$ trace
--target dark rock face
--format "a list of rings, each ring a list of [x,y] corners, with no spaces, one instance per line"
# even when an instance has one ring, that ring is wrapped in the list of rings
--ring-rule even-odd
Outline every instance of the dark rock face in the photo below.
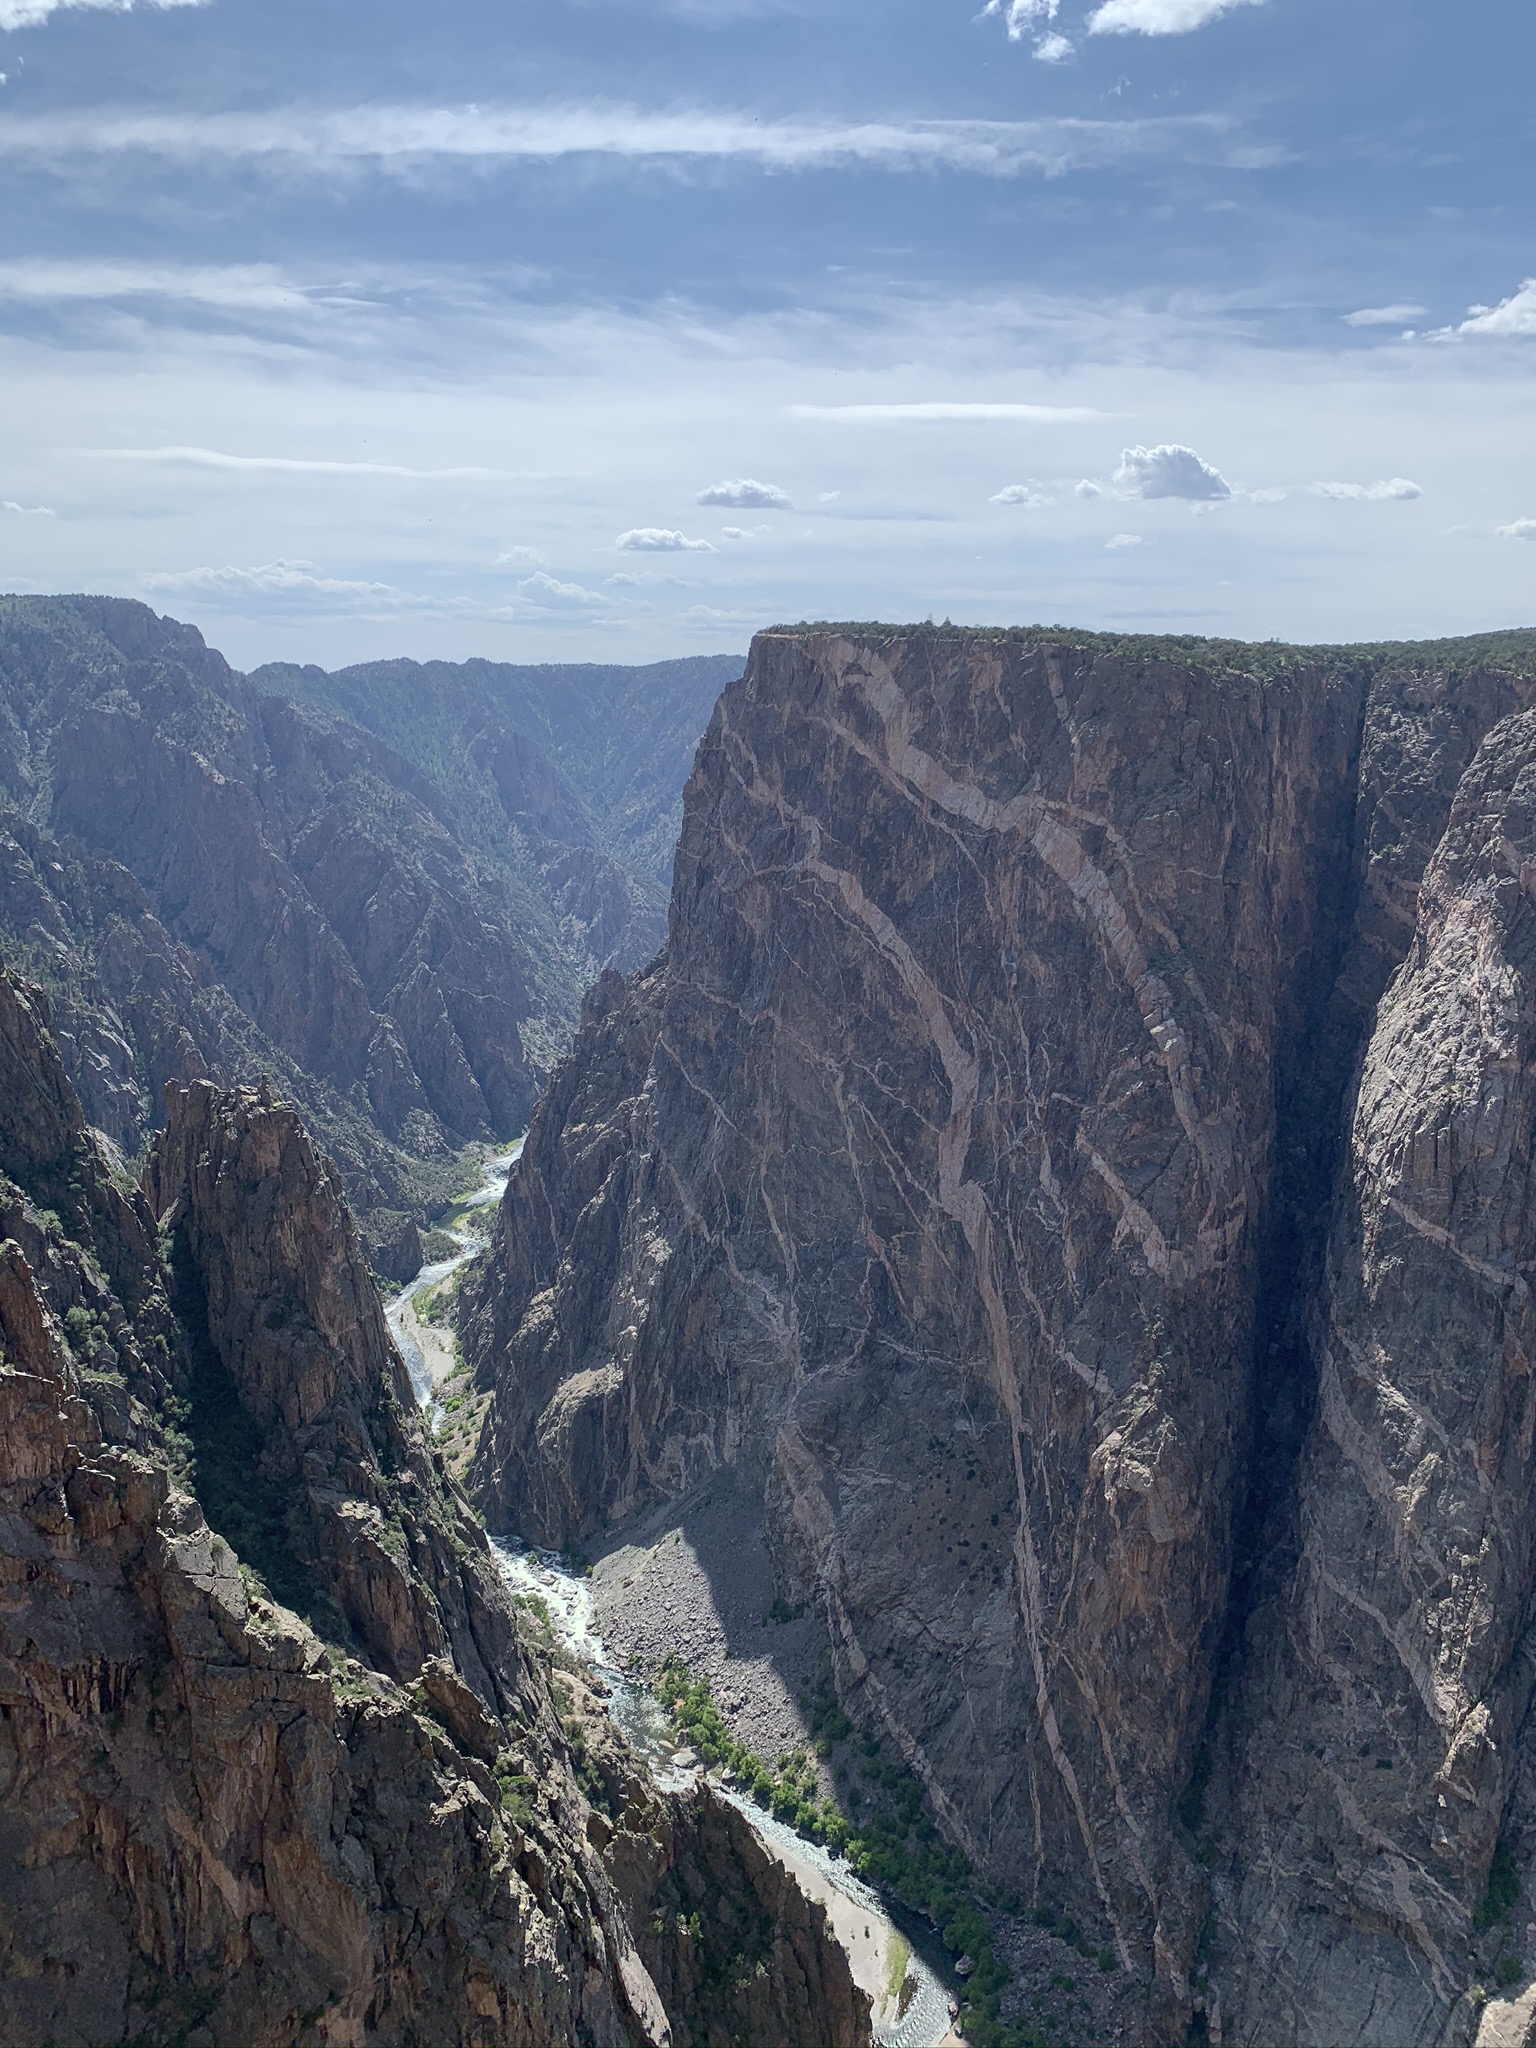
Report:
[[[540,1107],[487,1264],[466,1290],[466,1335],[493,1396],[475,1479],[492,1518],[557,1543],[589,1535],[731,1463],[762,1484],[783,1593],[825,1615],[840,1694],[922,1774],[938,1824],[995,1882],[1072,1909],[1144,1980],[1148,2037],[1302,2042],[1463,2039],[1472,1980],[1492,1968],[1471,1924],[1517,1776],[1531,1572],[1522,1264],[1527,1221],[1523,876],[1533,648],[1206,653],[1016,636],[826,633],[760,636],[745,679],[722,699],[688,791],[666,956],[649,972],[594,989],[576,1046]]]
[[[481,1529],[449,1482],[414,1417],[345,1205],[291,1110],[254,1091],[176,1090],[141,1193],[119,1186],[73,1099],[37,997],[0,975],[0,1840],[0,2037],[17,2042],[636,2044],[700,2038],[705,2005],[650,1904],[670,1866],[704,1858],[720,1895],[752,1913],[767,1902],[763,1874],[740,1843],[722,1849],[712,1798],[686,1809],[647,1790],[616,1751],[593,1799],[581,1785],[543,1657],[523,1642]],[[755,2040],[867,2042],[869,2021],[839,1951],[801,1901],[784,1901],[786,1954],[759,1988]],[[669,2007],[635,1941],[642,1909],[648,1953],[669,1978]]]

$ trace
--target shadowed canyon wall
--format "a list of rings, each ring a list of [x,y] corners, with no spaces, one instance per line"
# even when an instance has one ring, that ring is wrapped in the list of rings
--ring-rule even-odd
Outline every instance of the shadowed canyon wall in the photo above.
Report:
[[[1470,2037],[1490,1866],[1518,1844],[1531,1573],[1526,1044],[1536,1013],[1526,981],[1532,635],[1417,649],[1300,650],[1088,636],[822,628],[764,635],[717,709],[687,793],[665,956],[593,989],[576,1046],[540,1105],[487,1262],[465,1287],[464,1331],[492,1400],[474,1480],[491,1519],[556,1544],[591,1536],[731,1465],[762,1488],[781,1589],[824,1615],[840,1696],[922,1775],[939,1826],[996,1882],[1069,1905],[1143,1982],[1148,2038],[1387,2043]]]

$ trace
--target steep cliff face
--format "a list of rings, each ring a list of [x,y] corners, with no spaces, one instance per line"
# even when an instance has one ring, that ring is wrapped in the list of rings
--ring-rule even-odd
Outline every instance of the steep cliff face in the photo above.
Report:
[[[1532,648],[1285,652],[1011,636],[826,632],[760,636],[744,681],[722,698],[688,792],[666,957],[649,973],[596,988],[575,1050],[541,1105],[487,1265],[466,1290],[466,1333],[493,1399],[475,1477],[491,1516],[557,1542],[590,1535],[730,1464],[761,1486],[784,1596],[820,1607],[843,1701],[922,1774],[940,1827],[994,1880],[1073,1911],[1144,1981],[1147,2036],[1180,2040],[1191,2023],[1241,2040],[1427,2040],[1454,2024],[1525,1696],[1517,1656],[1529,1587],[1517,1298],[1495,1323],[1470,1290],[1519,1265],[1524,1194],[1518,966],[1483,912],[1478,973],[1467,978],[1468,902],[1520,890],[1512,799]],[[1413,1780],[1370,1774],[1354,1849],[1337,1848],[1362,1745],[1412,1713],[1427,1715]],[[1446,1833],[1449,1878],[1406,1833],[1367,1870],[1383,1798]],[[1477,1183],[1434,1148],[1454,1070]],[[1446,1172],[1482,1220],[1470,1236],[1411,1182]],[[1413,942],[1371,1037],[1350,1152],[1346,1101],[1384,986]],[[1376,1325],[1387,1316],[1424,1354],[1399,1372]],[[1349,1740],[1357,1753],[1334,1792],[1315,1766]],[[1428,1285],[1449,1321],[1433,1335],[1408,1305]],[[1346,1510],[1329,1457],[1352,1463],[1358,1506]],[[1457,1289],[1415,1268],[1419,1256],[1457,1263]],[[1417,1517],[1443,1499],[1444,1530],[1421,1537]],[[1317,1687],[1343,1699],[1332,1737]]]
[[[0,2035],[17,2042],[639,2044],[704,2039],[686,1982],[664,2000],[634,1936],[643,1909],[648,1955],[676,1976],[675,1925],[651,1927],[653,1890],[670,1863],[708,1851],[720,1895],[756,1904],[763,1878],[741,1846],[715,1856],[713,1801],[685,1809],[648,1791],[621,1754],[597,1777],[559,1715],[546,1659],[523,1642],[482,1532],[445,1477],[412,1412],[345,1206],[292,1112],[253,1091],[177,1091],[141,1195],[116,1183],[72,1096],[36,999],[0,976],[0,1862]],[[757,2004],[763,2039],[868,2041],[867,2013],[821,1923],[803,1929],[827,1997],[806,1999],[804,1971],[769,1972]]]

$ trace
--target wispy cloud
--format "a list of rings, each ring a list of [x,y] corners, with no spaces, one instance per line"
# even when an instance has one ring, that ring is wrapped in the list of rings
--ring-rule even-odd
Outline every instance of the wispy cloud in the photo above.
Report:
[[[290,474],[385,476],[423,480],[493,478],[504,476],[505,472],[474,466],[427,469],[374,462],[268,456],[245,456],[192,446],[171,446],[155,448],[98,448],[73,450],[68,453],[95,460],[130,462],[242,472],[270,472]]]
[[[785,408],[789,416],[800,419],[856,422],[947,421],[1015,421],[1042,424],[1088,422],[1104,416],[1090,408],[1016,403],[928,401],[907,403],[875,403],[832,405],[796,404]]]
[[[1161,444],[1150,448],[1138,446],[1124,450],[1113,480],[1118,486],[1143,499],[1174,498],[1200,502],[1216,502],[1231,498],[1231,488],[1219,471],[1203,460],[1192,448],[1179,444]]]
[[[1378,326],[1401,326],[1411,320],[1425,316],[1427,310],[1421,303],[1404,301],[1381,306],[1361,308],[1341,316],[1346,324],[1359,328]]]
[[[135,0],[0,0],[0,31],[12,31],[41,24],[54,13],[65,8],[85,8],[124,13],[134,11]],[[157,10],[185,6],[202,6],[207,0],[138,0],[138,4]]]
[[[1536,277],[1524,281],[1517,292],[1493,307],[1476,305],[1469,308],[1469,317],[1460,323],[1455,331],[1462,334],[1501,336],[1536,336]]]
[[[57,517],[54,509],[44,505],[26,506],[15,501],[7,500],[0,503],[0,510],[7,514],[18,515],[26,517],[41,517],[52,518]]]
[[[1187,33],[1203,27],[1240,5],[1262,5],[1264,0],[1107,0],[1088,17],[1088,29],[1091,34],[1111,33],[1156,36]]]
[[[689,538],[680,531],[656,527],[646,527],[627,530],[618,536],[615,545],[622,552],[652,552],[715,551],[708,540]]]
[[[545,607],[564,608],[601,606],[608,602],[601,595],[573,582],[561,581],[541,571],[520,582],[517,587],[519,594],[530,601]]]
[[[1309,487],[1315,495],[1338,501],[1362,501],[1371,502],[1410,501],[1423,496],[1422,487],[1406,478],[1397,477],[1364,484],[1344,482],[1316,482]]]
[[[714,506],[738,509],[759,509],[792,510],[793,504],[789,494],[776,485],[744,478],[718,483],[698,492],[696,502],[702,506]]]
[[[1117,533],[1109,538],[1105,543],[1106,550],[1123,550],[1143,545],[1143,536],[1131,533]]]
[[[384,583],[330,578],[318,572],[318,565],[308,561],[280,559],[255,567],[202,566],[180,571],[151,572],[140,578],[144,588],[156,591],[181,591],[264,596],[321,596],[333,598],[404,601],[405,594]]]
[[[1205,114],[1123,119],[813,121],[804,119],[765,120],[745,111],[676,110],[658,113],[620,104],[451,107],[368,106],[312,111],[293,108],[201,114],[75,113],[17,119],[0,126],[0,155],[52,162],[136,153],[179,162],[220,160],[399,172],[448,160],[488,165],[582,157],[664,161],[738,161],[785,171],[811,171],[858,163],[891,172],[946,169],[1000,177],[1067,172],[1173,159],[1255,169],[1281,161],[1283,153],[1245,138],[1237,123],[1223,115]]]

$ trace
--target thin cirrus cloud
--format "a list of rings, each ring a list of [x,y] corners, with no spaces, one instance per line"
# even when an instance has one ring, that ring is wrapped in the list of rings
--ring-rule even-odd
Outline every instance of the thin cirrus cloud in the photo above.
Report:
[[[1035,173],[1050,176],[1169,160],[1251,170],[1281,162],[1284,152],[1246,138],[1233,118],[1215,113],[1112,119],[1049,116],[1031,120],[933,119],[852,122],[763,120],[743,112],[681,109],[659,113],[621,104],[448,107],[406,105],[312,110],[283,107],[266,112],[58,114],[10,121],[0,128],[0,155],[57,164],[94,157],[141,154],[180,163],[222,161],[411,174],[422,165],[455,161],[478,165],[586,157],[659,161],[741,162],[782,171],[815,171],[860,165],[890,172],[949,170],[1006,178]]]
[[[29,517],[38,517],[53,518],[57,516],[53,508],[43,505],[27,506],[15,501],[0,501],[0,510],[7,514]]]
[[[861,403],[834,405],[796,404],[786,407],[787,414],[792,418],[860,423],[958,421],[1014,421],[1040,424],[1089,422],[1104,417],[1093,409],[1020,403],[925,401],[906,403]]]
[[[615,545],[619,551],[644,553],[699,552],[715,552],[709,540],[690,538],[680,531],[657,527],[642,527],[625,531],[618,536]]]
[[[0,0],[0,31],[13,31],[42,24],[54,13],[67,8],[83,8],[123,13],[134,11],[135,0]],[[202,6],[207,0],[140,0],[140,4],[155,10],[186,6]]]
[[[1381,326],[1401,326],[1408,321],[1426,316],[1427,308],[1420,303],[1405,301],[1380,306],[1360,308],[1342,316],[1345,324],[1358,328]]]
[[[1107,0],[1087,18],[1090,34],[1137,34],[1156,36],[1188,33],[1203,27],[1241,5],[1262,5],[1264,0]]]
[[[1230,499],[1231,488],[1219,471],[1202,459],[1192,448],[1181,444],[1160,444],[1151,448],[1138,446],[1124,450],[1112,481],[1130,494],[1145,499],[1170,498],[1209,503]]]
[[[1364,484],[1345,482],[1316,482],[1310,488],[1314,495],[1337,501],[1384,502],[1415,500],[1423,495],[1421,486],[1406,478],[1395,477]]]
[[[486,479],[502,477],[505,472],[472,466],[426,469],[374,462],[264,456],[241,456],[195,446],[170,446],[151,448],[92,448],[67,451],[89,459],[244,472],[270,472],[290,474],[390,476],[411,479]]]
[[[699,492],[696,501],[699,505],[741,509],[794,510],[790,495],[778,486],[748,478],[719,482]]]

